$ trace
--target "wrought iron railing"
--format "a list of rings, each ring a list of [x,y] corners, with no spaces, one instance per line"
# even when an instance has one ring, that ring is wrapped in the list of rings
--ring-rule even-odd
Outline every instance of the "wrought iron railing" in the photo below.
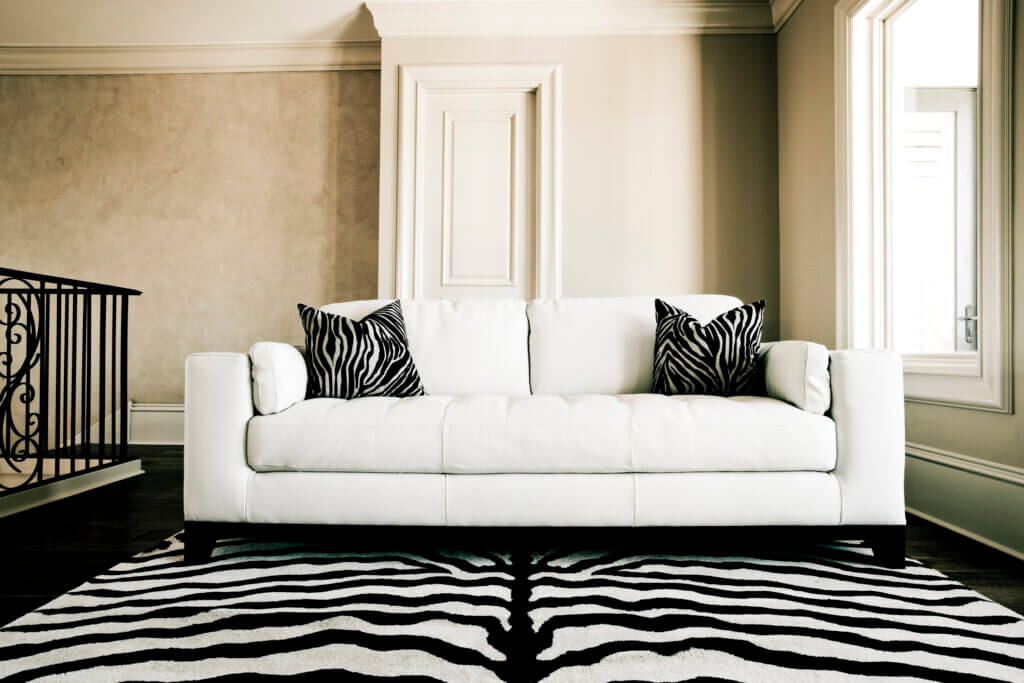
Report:
[[[120,463],[128,459],[127,333],[129,298],[142,292],[127,288],[0,268],[0,496]]]

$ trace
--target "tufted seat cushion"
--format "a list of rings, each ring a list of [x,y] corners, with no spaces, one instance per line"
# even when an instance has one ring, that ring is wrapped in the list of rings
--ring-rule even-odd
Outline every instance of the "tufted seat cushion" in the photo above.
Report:
[[[278,414],[253,417],[248,426],[246,457],[255,471],[411,472],[460,474],[775,471],[832,471],[836,462],[835,426],[828,417],[811,414],[778,400],[764,397],[663,396],[650,394],[555,396],[551,395],[384,398],[316,399],[301,402]]]

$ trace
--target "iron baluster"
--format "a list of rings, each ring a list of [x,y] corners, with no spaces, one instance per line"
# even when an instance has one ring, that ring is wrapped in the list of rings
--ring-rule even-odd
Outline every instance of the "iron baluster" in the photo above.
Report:
[[[135,290],[0,267],[0,496],[125,461],[128,456],[128,319],[129,297],[140,294]],[[93,420],[98,419],[98,435],[92,436]],[[95,310],[98,296],[98,317]]]

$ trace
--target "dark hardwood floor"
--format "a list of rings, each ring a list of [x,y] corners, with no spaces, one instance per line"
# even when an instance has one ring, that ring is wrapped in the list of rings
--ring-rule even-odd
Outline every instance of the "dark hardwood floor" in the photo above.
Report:
[[[145,474],[0,519],[0,541],[4,550],[0,571],[0,624],[4,624],[64,593],[131,555],[151,548],[183,526],[182,488],[182,447],[131,446],[129,455],[141,458]]]
[[[141,458],[146,474],[93,491],[0,519],[0,541],[4,550],[0,567],[0,624],[4,624],[80,584],[133,554],[150,548],[183,527],[182,498],[182,447],[132,446],[132,454]],[[1024,613],[1024,563],[924,520],[910,517],[907,538],[907,553],[1020,613]]]

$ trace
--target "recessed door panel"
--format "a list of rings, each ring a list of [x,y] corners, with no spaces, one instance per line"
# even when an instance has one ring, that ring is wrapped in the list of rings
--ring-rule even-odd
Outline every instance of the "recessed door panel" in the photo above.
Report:
[[[433,298],[502,297],[532,298],[535,294],[535,202],[533,92],[468,92],[437,92],[426,94],[421,146],[422,175],[418,189],[422,194],[417,266],[418,296]]]
[[[444,150],[442,228],[442,286],[515,286],[515,224],[512,204],[516,189],[514,132],[515,112],[444,112]]]

